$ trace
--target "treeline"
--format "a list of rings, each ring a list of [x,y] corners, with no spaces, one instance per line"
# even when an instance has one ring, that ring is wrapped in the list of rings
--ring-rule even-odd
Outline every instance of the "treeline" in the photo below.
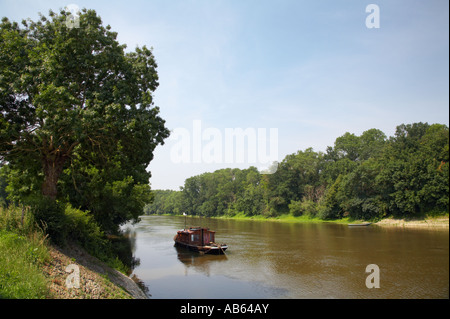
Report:
[[[335,140],[333,147],[328,147],[325,153],[315,151],[311,148],[286,156],[274,174],[260,174],[255,167],[244,169],[223,169],[210,173],[206,173],[188,178],[179,191],[163,190],[154,190],[154,201],[143,209],[146,214],[179,214],[186,213],[190,215],[215,216],[242,214],[249,216],[261,215],[269,217],[275,217],[283,214],[304,215],[326,219],[337,219],[349,216],[354,219],[374,220],[388,216],[405,217],[445,214],[449,212],[449,129],[446,125],[421,123],[397,126],[394,136],[388,138],[383,132],[377,129],[370,129],[358,136],[347,132]]]

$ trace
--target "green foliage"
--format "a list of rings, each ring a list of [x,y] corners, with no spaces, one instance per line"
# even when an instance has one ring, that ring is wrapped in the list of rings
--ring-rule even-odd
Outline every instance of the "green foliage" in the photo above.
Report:
[[[62,245],[66,244],[67,239],[68,235],[68,223],[67,218],[65,214],[64,208],[64,204],[58,201],[55,201],[47,197],[42,196],[40,197],[34,197],[32,204],[32,212],[35,219],[39,227],[45,231],[49,236],[52,241],[57,244]]]
[[[117,33],[112,31],[110,26],[104,26],[95,11],[83,9],[79,17],[80,27],[72,28],[65,25],[70,13],[62,10],[58,13],[50,11],[49,17],[41,16],[38,21],[24,20],[22,26],[3,17],[0,28],[0,161],[8,166],[4,170],[1,181],[10,201],[34,206],[39,219],[46,220],[48,229],[56,236],[65,203],[90,212],[103,230],[112,233],[118,233],[118,225],[129,220],[136,220],[151,197],[149,183],[150,173],[146,169],[153,157],[153,150],[170,134],[159,115],[159,108],[153,105],[153,93],[158,86],[157,66],[152,51],[144,46],[126,54],[125,47],[117,41]],[[42,195],[61,204],[42,201]]]
[[[319,208],[319,204],[318,203],[311,200],[305,199],[306,200],[298,201],[292,201],[289,205],[289,210],[290,214],[296,217],[299,216],[307,216],[312,218],[316,216],[318,213]]]
[[[238,196],[234,205],[230,208],[231,212],[243,212],[247,216],[254,216],[258,215],[263,211],[265,207],[264,202],[264,195],[262,187],[260,187],[259,183],[251,183],[246,185],[243,193]]]
[[[449,210],[448,200],[449,192],[448,156],[449,133],[448,127],[438,124],[430,125],[422,123],[415,123],[411,125],[402,125],[397,128],[396,135],[390,141],[380,159],[382,169],[377,178],[384,199],[391,213],[398,216],[409,216],[420,215],[436,209],[445,212]]]
[[[79,243],[90,253],[103,259],[106,257],[104,253],[107,248],[108,244],[103,232],[91,214],[88,212],[73,208],[70,204],[67,204],[64,210],[65,220],[68,238]]]
[[[85,248],[87,252],[107,263],[111,266],[124,272],[128,271],[133,263],[132,256],[128,255],[124,256],[124,249],[121,245],[120,240],[123,237],[119,235],[114,236],[115,242],[110,241],[93,216],[90,212],[74,208],[70,203],[63,203],[59,201],[54,201],[46,197],[41,197],[34,202],[31,211],[35,221],[40,229],[44,230],[52,242],[60,246],[64,246],[70,243],[76,243]],[[117,257],[125,257],[122,259]]]
[[[328,147],[326,154],[314,152],[311,148],[286,156],[274,174],[266,175],[261,174],[253,167],[246,170],[226,169],[187,178],[181,191],[155,191],[155,201],[146,207],[146,212],[154,214],[180,214],[184,212],[192,215],[213,216],[231,215],[275,217],[288,214],[295,216],[306,216],[310,218],[331,219],[349,218],[354,219],[376,220],[391,215],[402,217],[418,216],[432,212],[448,212],[449,208],[449,145],[449,131],[447,126],[438,124],[415,123],[410,125],[401,125],[397,127],[396,135],[388,139],[384,133],[376,129],[367,130],[359,136],[347,133],[335,140],[334,147]]]

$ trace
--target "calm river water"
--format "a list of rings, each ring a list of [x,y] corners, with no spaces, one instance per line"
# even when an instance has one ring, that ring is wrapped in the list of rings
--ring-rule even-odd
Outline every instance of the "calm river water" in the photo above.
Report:
[[[374,225],[366,227],[352,227],[331,223],[295,224],[264,221],[201,219],[187,218],[187,226],[204,226],[216,231],[216,242],[229,244],[225,256],[203,255],[174,247],[173,238],[177,230],[184,229],[185,217],[155,216],[141,216],[141,222],[132,226],[127,225],[133,239],[134,255],[141,263],[133,271],[149,289],[148,293],[155,299],[162,298],[240,298],[443,298],[449,298],[449,229],[442,230],[414,229],[391,227],[387,228]],[[368,264],[378,264],[380,288],[367,288],[366,279],[371,273],[365,273]]]

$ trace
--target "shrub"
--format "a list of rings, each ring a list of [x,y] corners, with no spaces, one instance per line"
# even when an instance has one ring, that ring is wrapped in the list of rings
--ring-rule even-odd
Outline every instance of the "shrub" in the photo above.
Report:
[[[92,255],[107,263],[108,265],[125,273],[134,265],[135,261],[132,255],[131,248],[128,238],[121,236],[110,236],[107,238],[90,212],[81,210],[73,207],[69,204],[67,204],[64,211],[65,215],[66,229],[65,231],[69,240],[77,242]]]
[[[301,202],[301,207],[304,215],[307,215],[311,217],[315,217],[317,213],[318,207],[317,203],[311,200],[305,200]]]
[[[301,216],[303,213],[302,205],[301,201],[297,201],[291,200],[291,203],[288,205],[290,214],[294,216]]]
[[[74,208],[69,204],[67,204],[64,211],[65,217],[65,233],[67,234],[67,238],[77,242],[89,252],[97,256],[101,256],[106,246],[106,239],[103,233],[91,214],[87,211],[83,211],[79,209]]]
[[[289,205],[289,210],[290,214],[294,216],[298,216],[305,215],[310,217],[314,217],[317,215],[319,206],[317,203],[311,200],[303,199],[305,200],[299,201],[292,201]]]
[[[115,236],[121,240],[117,240],[113,243],[107,238],[94,218],[89,211],[85,211],[75,208],[68,204],[42,197],[34,199],[32,208],[26,208],[12,207],[5,209],[0,207],[0,230],[10,231],[24,236],[35,237],[30,239],[45,242],[47,237],[55,244],[59,246],[64,246],[71,242],[77,243],[92,255],[107,263],[111,266],[123,272],[127,271],[132,267],[135,262],[131,256],[131,248],[127,247],[125,239],[120,236]],[[37,250],[33,250],[33,255],[40,252]]]
[[[35,220],[39,227],[41,227],[49,236],[52,241],[58,245],[62,245],[66,244],[67,237],[66,218],[64,210],[65,208],[63,204],[58,201],[55,201],[46,197],[41,196],[33,200],[32,205],[32,212]]]

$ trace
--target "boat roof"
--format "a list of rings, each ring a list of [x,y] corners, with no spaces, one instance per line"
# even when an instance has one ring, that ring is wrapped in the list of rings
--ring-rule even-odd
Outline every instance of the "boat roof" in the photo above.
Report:
[[[202,230],[202,229],[207,231],[210,232],[216,232],[209,229],[209,228],[197,226],[192,226],[194,227],[189,227],[189,229],[184,229],[179,231],[183,232],[184,230],[184,232],[195,231]]]

